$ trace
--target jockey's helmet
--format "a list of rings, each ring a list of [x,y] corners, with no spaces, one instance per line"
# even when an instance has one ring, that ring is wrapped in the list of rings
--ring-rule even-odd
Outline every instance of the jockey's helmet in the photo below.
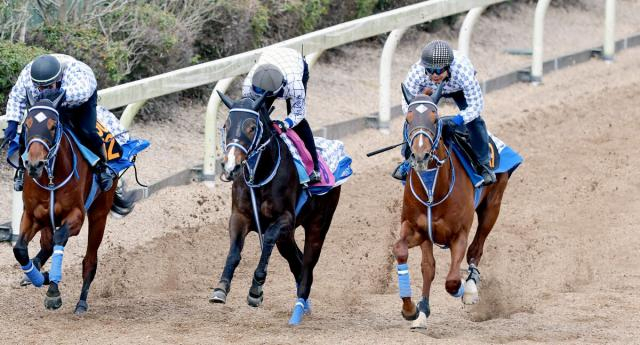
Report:
[[[277,95],[283,88],[286,82],[283,74],[279,68],[272,64],[264,64],[257,67],[252,78],[252,87],[254,94],[261,95],[266,92],[272,95]]]
[[[30,73],[32,81],[35,85],[46,87],[60,80],[62,75],[62,66],[58,59],[51,55],[41,55],[34,60],[31,66],[31,73]]]
[[[454,58],[453,50],[447,42],[442,40],[434,40],[426,45],[422,52],[421,57],[421,64],[429,71],[444,69],[449,68]]]

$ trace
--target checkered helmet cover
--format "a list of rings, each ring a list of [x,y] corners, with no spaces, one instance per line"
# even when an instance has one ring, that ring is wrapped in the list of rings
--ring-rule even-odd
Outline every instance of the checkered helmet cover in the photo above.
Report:
[[[450,66],[454,58],[453,51],[449,44],[445,41],[439,40],[434,40],[426,45],[422,52],[421,58],[421,62],[424,67],[428,68],[432,68],[436,69]]]
[[[252,84],[266,91],[270,92],[274,92],[278,91],[284,83],[284,78],[283,74],[278,67],[272,64],[264,64],[257,67],[252,78]]]

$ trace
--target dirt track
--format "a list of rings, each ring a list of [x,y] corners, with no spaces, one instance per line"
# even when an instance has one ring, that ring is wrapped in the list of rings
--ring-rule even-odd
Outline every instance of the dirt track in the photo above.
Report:
[[[467,308],[444,292],[444,279],[449,263],[448,251],[436,251],[437,270],[431,297],[432,312],[426,334],[408,332],[409,323],[402,319],[390,249],[399,224],[402,188],[388,176],[399,159],[397,152],[366,159],[364,152],[396,142],[400,136],[401,121],[393,121],[389,137],[371,129],[343,140],[354,161],[355,176],[343,187],[342,197],[317,268],[311,298],[315,310],[297,329],[285,325],[295,298],[294,282],[285,261],[274,252],[265,289],[265,303],[259,310],[248,307],[245,301],[259,249],[256,235],[249,238],[226,305],[211,305],[206,300],[222,269],[228,246],[226,227],[230,205],[228,186],[221,185],[213,192],[200,185],[166,189],[139,204],[134,214],[124,220],[111,220],[101,252],[97,276],[89,298],[90,312],[81,318],[71,315],[80,290],[80,263],[87,238],[72,239],[65,253],[64,278],[61,289],[65,305],[57,313],[43,310],[44,289],[16,287],[21,275],[8,245],[0,245],[0,338],[4,344],[77,343],[297,344],[480,343],[637,343],[640,332],[640,297],[635,291],[640,284],[640,237],[637,232],[640,215],[640,159],[637,154],[640,143],[640,112],[636,95],[640,87],[640,48],[624,50],[611,66],[595,60],[544,77],[544,86],[518,85],[487,95],[485,114],[491,130],[525,157],[525,164],[515,172],[506,191],[500,218],[486,245],[481,269],[480,305]],[[415,297],[420,289],[419,250],[411,250],[409,260]]]

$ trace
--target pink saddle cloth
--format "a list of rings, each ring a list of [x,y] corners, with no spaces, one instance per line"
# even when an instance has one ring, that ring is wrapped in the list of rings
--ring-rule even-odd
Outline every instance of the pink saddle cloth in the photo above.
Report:
[[[308,180],[308,176],[313,171],[313,161],[311,155],[305,146],[302,140],[294,130],[289,130],[284,133],[287,137],[294,145],[300,158],[300,162],[304,168],[307,175],[304,180]],[[312,184],[314,186],[328,186],[330,187],[335,185],[335,178],[333,173],[328,166],[322,156],[318,153],[318,159],[319,171],[321,178],[320,182]],[[283,134],[276,125],[275,127],[279,135]],[[295,154],[293,159],[297,158]]]

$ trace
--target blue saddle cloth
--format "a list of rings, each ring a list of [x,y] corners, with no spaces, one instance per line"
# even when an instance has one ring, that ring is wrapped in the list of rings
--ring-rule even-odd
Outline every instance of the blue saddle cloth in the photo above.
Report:
[[[500,158],[499,161],[499,166],[493,171],[497,174],[507,172],[510,176],[516,169],[522,163],[523,159],[520,155],[508,146],[506,145],[498,148]],[[451,143],[451,148],[458,158],[474,186],[483,180],[482,176],[477,174],[472,165],[460,148],[455,143]],[[474,188],[474,207],[478,206],[482,192],[484,188],[483,186]]]
[[[143,139],[132,139],[120,147],[123,149],[122,157],[116,160],[109,161],[108,165],[118,174],[133,165],[133,160],[136,155],[150,146],[150,141]],[[74,140],[82,155],[91,166],[95,165],[99,158],[85,146],[81,144],[77,137],[70,131],[66,130],[66,132]],[[19,136],[16,136],[9,146],[7,157],[7,162],[15,168],[18,167]]]
[[[108,162],[109,167],[115,171],[118,175],[134,164],[134,157],[140,152],[150,146],[150,142],[143,139],[132,139],[120,147],[123,149],[121,158],[114,160]],[[95,165],[99,158],[78,140],[74,133],[65,129],[65,131],[75,142],[82,156],[91,166]],[[19,163],[18,159],[19,147],[19,136],[16,136],[9,146],[7,157],[7,162],[15,168],[17,168]],[[97,176],[93,173],[93,181],[91,189],[85,203],[85,209],[89,209],[97,194],[98,189]],[[75,173],[77,178],[77,170]]]

